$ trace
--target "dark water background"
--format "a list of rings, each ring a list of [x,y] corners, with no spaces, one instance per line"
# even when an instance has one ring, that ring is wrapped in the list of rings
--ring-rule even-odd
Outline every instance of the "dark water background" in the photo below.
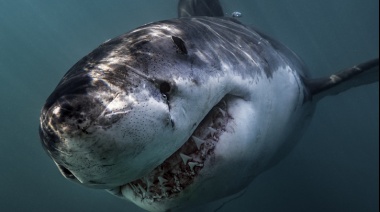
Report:
[[[41,147],[37,131],[40,108],[65,72],[78,60],[104,41],[148,22],[176,17],[176,0],[106,0],[0,0],[0,189],[0,211],[119,211],[138,212],[142,210],[128,202],[118,199],[103,191],[84,188],[64,179]],[[336,97],[329,97],[320,102],[311,125],[302,140],[292,153],[276,167],[256,178],[242,197],[226,205],[220,211],[266,212],[281,211],[379,211],[379,83],[349,91]],[[238,0],[230,1],[224,0],[225,11],[230,13],[236,10],[242,12],[244,23],[254,25],[286,44],[303,58],[313,76],[321,76],[379,55],[379,0],[323,0],[315,1],[293,0]]]

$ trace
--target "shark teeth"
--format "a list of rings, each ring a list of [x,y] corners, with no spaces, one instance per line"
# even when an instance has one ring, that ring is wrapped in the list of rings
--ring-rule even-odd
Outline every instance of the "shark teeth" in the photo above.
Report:
[[[145,178],[145,181],[147,188],[150,188],[152,184],[152,183],[149,179]]]
[[[161,185],[166,182],[167,182],[169,181],[164,178],[159,176],[158,179]]]
[[[138,189],[134,184],[130,183],[129,185],[132,189],[133,190],[134,190],[137,194],[139,190]]]
[[[192,159],[193,158],[182,153],[180,153],[180,157],[182,158],[184,164],[186,165],[188,160]]]
[[[228,125],[228,121],[233,118],[228,112],[228,107],[226,102],[223,100],[212,108],[205,118],[194,131],[188,140],[172,155],[164,163],[157,167],[148,175],[135,181],[129,183],[124,188],[120,188],[120,191],[110,191],[118,196],[123,195],[123,189],[130,189],[138,197],[146,201],[153,202],[175,197],[178,195],[194,182],[195,178],[200,174],[205,165],[206,160],[213,156],[213,152],[218,142],[221,135],[226,131],[233,132],[234,130],[232,126]]]
[[[217,132],[217,130],[211,127],[208,127],[208,129],[210,132],[211,136],[214,136]]]
[[[170,188],[163,186],[162,188],[161,186],[161,190],[164,195],[167,196],[167,191],[171,190],[170,189]]]
[[[219,107],[218,109],[220,113],[221,113],[223,117],[226,117],[226,113],[227,114],[225,110],[224,110]]]
[[[177,176],[175,174],[174,176],[174,181],[177,189],[180,190],[181,185],[179,180]]]
[[[147,193],[147,191],[139,184],[138,183],[138,187],[142,193],[142,196],[145,197]]]
[[[200,166],[200,167],[204,165],[202,164],[200,164],[196,162],[189,162],[188,164],[190,168],[191,171],[194,172],[194,167],[196,166]]]
[[[204,140],[194,136],[192,136],[192,139],[195,143],[199,151],[201,145],[205,143],[205,141]]]
[[[214,123],[214,126],[217,127],[223,126],[224,120],[221,118],[217,118]]]

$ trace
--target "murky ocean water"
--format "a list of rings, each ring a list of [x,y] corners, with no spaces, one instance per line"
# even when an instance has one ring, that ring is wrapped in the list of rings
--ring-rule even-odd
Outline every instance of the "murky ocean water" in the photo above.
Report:
[[[107,1],[93,0],[61,0],[0,0],[0,168],[0,211],[121,211],[138,212],[142,210],[101,190],[88,189],[70,182],[62,177],[55,166],[42,149],[38,135],[39,112],[47,97],[67,70],[77,61],[104,41],[149,22],[176,17],[176,0],[111,0]],[[303,138],[291,154],[277,166],[256,178],[242,197],[224,206],[219,211],[265,212],[284,211],[379,211],[379,83],[352,90],[335,97],[329,97],[320,102],[311,125]],[[286,44],[303,58],[313,76],[321,76],[375,57],[379,56],[379,0],[329,0],[311,1],[293,0],[285,1],[223,0],[225,12],[229,14],[237,10],[243,14],[241,21],[255,26]]]

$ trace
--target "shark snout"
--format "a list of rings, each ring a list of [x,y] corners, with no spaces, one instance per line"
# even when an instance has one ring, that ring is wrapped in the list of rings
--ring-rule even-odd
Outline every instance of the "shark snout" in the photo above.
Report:
[[[168,105],[162,97],[157,95],[158,89],[146,86],[135,92],[126,92],[122,86],[116,86],[101,79],[93,78],[89,81],[74,79],[68,82],[61,82],[54,93],[50,96],[42,110],[40,120],[40,135],[43,147],[54,161],[63,176],[75,182],[94,188],[109,188],[122,185],[141,177],[153,169],[174,152],[180,144],[174,145],[164,152],[156,152],[157,148],[165,143],[173,144],[171,133],[173,133],[174,128]]]

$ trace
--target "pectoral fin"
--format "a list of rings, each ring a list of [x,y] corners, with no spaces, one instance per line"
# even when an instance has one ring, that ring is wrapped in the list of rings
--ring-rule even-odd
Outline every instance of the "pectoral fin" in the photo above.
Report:
[[[333,74],[327,77],[315,79],[305,80],[305,83],[309,89],[310,93],[313,95],[313,99],[319,100],[326,96],[336,95],[349,89],[360,86],[368,84],[375,83],[379,81],[379,58],[376,58],[341,71]]]

